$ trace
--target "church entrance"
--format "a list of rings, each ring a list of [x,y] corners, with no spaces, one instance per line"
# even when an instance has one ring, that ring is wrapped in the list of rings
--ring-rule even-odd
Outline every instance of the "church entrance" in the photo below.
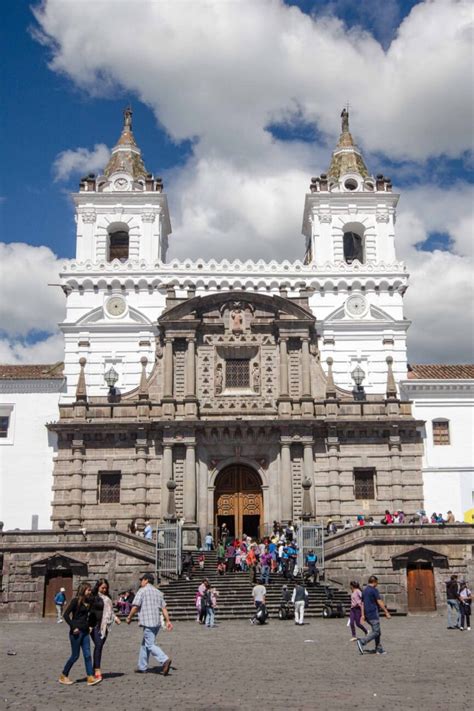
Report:
[[[220,533],[221,525],[225,522],[231,535],[241,537],[244,533],[254,538],[259,538],[263,527],[263,496],[260,478],[256,472],[249,467],[241,465],[232,465],[222,470],[217,477],[215,487],[215,523]]]

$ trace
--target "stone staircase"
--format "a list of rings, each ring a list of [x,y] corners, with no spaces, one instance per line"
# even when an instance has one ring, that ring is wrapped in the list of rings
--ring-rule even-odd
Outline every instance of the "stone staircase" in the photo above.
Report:
[[[249,573],[238,572],[219,576],[216,571],[217,557],[215,551],[205,553],[205,566],[202,572],[196,564],[191,580],[187,581],[183,578],[168,582],[161,580],[160,589],[163,591],[172,620],[195,620],[197,613],[195,602],[195,595],[199,585],[206,576],[219,592],[217,619],[250,619],[254,613],[254,607],[251,594],[253,583]],[[314,586],[308,586],[309,600],[309,606],[304,613],[306,617],[321,617],[324,603],[327,597],[326,587],[330,589],[335,601],[344,604],[348,613],[350,605],[350,596],[344,591],[339,590],[334,587],[318,584]],[[271,618],[277,618],[280,601],[282,585],[286,583],[291,591],[294,585],[290,582],[286,582],[282,575],[271,575],[270,582],[266,587],[267,591],[267,606]]]

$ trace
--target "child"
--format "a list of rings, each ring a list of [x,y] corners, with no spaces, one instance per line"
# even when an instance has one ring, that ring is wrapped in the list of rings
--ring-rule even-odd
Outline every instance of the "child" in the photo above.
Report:
[[[201,553],[198,557],[198,562],[200,570],[204,570],[205,564],[205,557],[203,553]]]

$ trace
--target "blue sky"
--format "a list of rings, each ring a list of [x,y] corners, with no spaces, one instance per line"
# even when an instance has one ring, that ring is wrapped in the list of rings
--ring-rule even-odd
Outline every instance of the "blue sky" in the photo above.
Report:
[[[340,107],[348,100],[352,107],[351,125],[372,172],[389,174],[402,193],[399,253],[415,275],[415,284],[432,278],[437,268],[452,274],[453,284],[465,282],[471,263],[471,224],[472,146],[469,71],[463,42],[467,3],[443,0],[428,3],[364,0],[305,1],[281,3],[264,0],[254,3],[202,3],[205,13],[216,4],[214,20],[223,23],[221,46],[192,15],[201,3],[154,3],[137,0],[129,17],[123,3],[46,0],[41,17],[34,18],[29,2],[7,2],[2,12],[4,53],[2,137],[4,166],[1,193],[1,241],[49,248],[56,259],[74,257],[74,220],[68,193],[76,188],[80,173],[72,171],[62,179],[55,179],[55,162],[62,151],[93,150],[99,143],[111,148],[119,135],[122,109],[129,101],[133,104],[135,133],[149,170],[165,177],[174,228],[171,256],[184,256],[189,238],[198,254],[232,256],[233,232],[226,226],[231,222],[249,236],[240,243],[250,256],[300,258],[304,247],[289,247],[288,231],[298,236],[307,177],[327,166],[338,131]],[[221,184],[256,184],[263,191],[262,212],[269,209],[272,176],[286,174],[292,183],[290,216],[279,234],[271,218],[251,218],[219,196],[214,207],[212,201]],[[32,324],[23,313],[6,319],[2,332],[8,350],[17,339],[21,347],[48,338],[56,329],[49,319],[38,318]],[[183,196],[189,192],[202,196],[207,229],[196,232]],[[466,360],[473,357],[466,337],[457,356],[453,349],[435,348],[432,359]],[[120,29],[131,17],[130,61],[121,64]],[[412,314],[429,329],[428,306],[414,296]],[[147,55],[146,14],[153,11],[157,30],[149,37],[154,49]],[[246,46],[239,35],[251,37],[253,31],[261,47]],[[241,14],[233,16],[236,6],[246,14],[251,27],[240,28]],[[445,311],[448,325],[459,304],[452,302]],[[378,69],[391,77],[375,89]],[[417,345],[414,354],[426,360],[430,350]],[[140,36],[143,40],[142,58],[134,65]],[[434,332],[427,341],[432,350],[437,342]],[[193,35],[186,26],[187,21],[197,26]],[[233,31],[225,44],[228,21]],[[96,50],[105,37],[109,46]],[[45,256],[45,271],[53,258]],[[239,62],[243,71],[232,74]],[[6,253],[15,265],[13,250]],[[145,27],[139,29],[141,11]],[[243,120],[233,121],[240,110]]]

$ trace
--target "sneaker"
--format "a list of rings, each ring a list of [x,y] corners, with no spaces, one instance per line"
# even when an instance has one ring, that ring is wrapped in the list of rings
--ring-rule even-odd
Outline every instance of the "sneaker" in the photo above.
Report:
[[[73,685],[71,684],[75,683],[66,676],[67,675],[61,674],[58,680],[59,682],[60,683],[66,685]]]
[[[380,655],[384,655],[388,653],[384,650],[382,649],[377,649],[376,652],[376,654]]]
[[[353,637],[349,640],[352,642],[357,641],[357,637]]]
[[[87,686],[92,686],[97,684],[101,682],[102,681],[101,677],[100,679],[96,678],[93,676],[88,676],[87,679]]]
[[[467,627],[467,631],[471,631],[471,627]]]
[[[162,668],[162,673],[165,677],[166,676],[170,673],[169,672],[171,665],[172,660],[170,659],[168,659],[164,664]]]
[[[359,653],[362,655],[364,654],[364,646],[361,640],[359,639],[356,640],[356,641]]]
[[[143,670],[137,668],[137,669],[134,670],[134,673],[142,674],[147,673],[148,670],[147,669]]]

